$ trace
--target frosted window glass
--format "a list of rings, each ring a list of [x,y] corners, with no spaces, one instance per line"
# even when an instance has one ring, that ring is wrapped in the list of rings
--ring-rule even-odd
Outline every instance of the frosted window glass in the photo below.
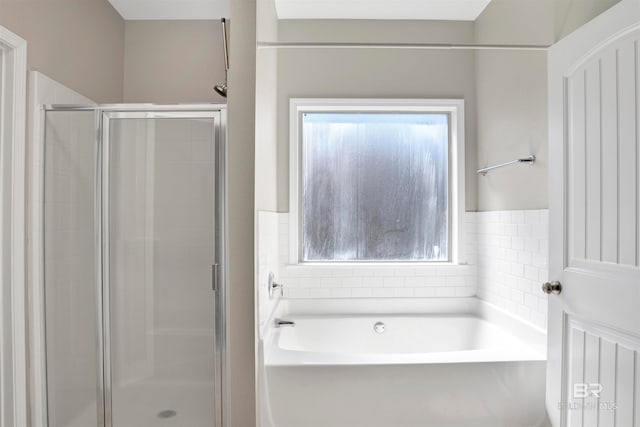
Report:
[[[449,163],[449,115],[444,113],[304,113],[302,117],[302,261],[445,261],[449,259],[448,189]]]

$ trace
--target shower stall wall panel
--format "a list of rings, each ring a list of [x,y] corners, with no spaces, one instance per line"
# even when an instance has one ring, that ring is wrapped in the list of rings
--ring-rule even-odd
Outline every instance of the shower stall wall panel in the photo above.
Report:
[[[154,311],[149,308],[154,304],[153,232],[154,218],[153,201],[154,179],[154,127],[143,121],[121,121],[112,131],[111,154],[116,160],[111,166],[111,185],[113,189],[111,200],[110,278],[112,294],[111,309],[111,341],[112,383],[114,387],[145,379],[153,375],[154,361]]]
[[[213,345],[201,346],[199,337],[213,337],[213,310],[211,306],[211,261],[213,257],[212,209],[213,203],[210,186],[213,181],[213,161],[211,147],[212,130],[206,135],[206,123],[168,120],[120,120],[112,124],[111,209],[111,284],[113,386],[147,378],[167,380],[188,378],[196,383],[212,377],[212,369]],[[196,139],[192,134],[192,127],[196,130]]]
[[[156,375],[167,381],[186,381],[212,388],[208,391],[213,395],[214,361],[214,311],[211,285],[212,265],[214,259],[213,200],[214,170],[213,141],[214,135],[213,122],[207,119],[186,121],[156,120],[157,142],[155,204],[156,219],[154,229],[156,240],[154,246],[157,295],[155,299],[155,311],[158,315],[156,323],[157,327],[156,353],[160,359]],[[177,146],[183,146],[180,157],[174,155]],[[181,135],[176,138],[171,133]]]
[[[29,397],[32,403],[30,417],[33,426],[47,426],[47,405],[45,343],[45,319],[44,302],[45,260],[43,228],[45,224],[44,217],[44,165],[47,160],[53,166],[54,158],[45,158],[44,133],[48,130],[52,139],[51,145],[59,145],[65,140],[72,140],[71,129],[77,121],[94,121],[90,113],[63,120],[71,120],[71,126],[62,126],[63,116],[55,115],[47,126],[43,126],[45,113],[42,104],[80,104],[90,105],[95,103],[76,92],[36,71],[29,71],[29,134],[27,154],[28,230],[28,269],[27,280],[30,317],[29,324],[29,347],[31,356],[29,362]],[[63,418],[75,418],[86,409],[82,404],[68,399],[78,391],[71,390],[69,394],[62,391],[62,385],[59,381],[51,385],[57,392],[51,397],[69,410],[56,411]],[[73,172],[73,164],[58,157],[56,161],[58,170],[63,169],[68,177],[94,180],[93,175],[85,177]],[[56,197],[53,187],[49,189],[48,218],[61,217],[62,213],[54,201]],[[82,346],[95,346],[93,333],[74,337]],[[83,135],[76,131],[76,136],[95,149],[95,133]],[[48,235],[50,247],[55,247],[56,234],[52,232]],[[53,258],[63,252],[56,253],[47,252],[48,262],[54,262]],[[46,181],[50,187],[54,182],[51,178],[60,175],[52,172]],[[94,209],[85,203],[78,211],[87,210],[86,215]],[[81,261],[90,258],[90,254],[86,253],[79,257]],[[52,305],[50,314],[56,311],[56,307]],[[53,266],[49,266],[48,271],[51,275]],[[50,425],[54,425],[55,419],[51,419]],[[77,369],[70,374],[77,375]],[[60,378],[64,378],[64,373],[60,373]],[[56,329],[52,326],[52,335]],[[96,164],[94,159],[90,165]],[[65,363],[64,359],[58,359]]]
[[[94,111],[85,111],[71,114],[67,112],[48,112],[45,130],[44,217],[44,274],[46,309],[46,356],[48,396],[48,418],[50,427],[83,427],[97,425],[98,411],[97,335],[96,322],[96,262],[95,209],[96,160],[97,150]]]

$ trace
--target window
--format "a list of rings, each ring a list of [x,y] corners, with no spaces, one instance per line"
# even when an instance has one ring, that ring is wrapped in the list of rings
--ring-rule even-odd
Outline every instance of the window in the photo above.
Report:
[[[452,262],[456,260],[457,227],[460,187],[460,161],[462,101],[424,100],[313,100],[293,99],[291,103],[292,120],[291,183],[292,262]]]

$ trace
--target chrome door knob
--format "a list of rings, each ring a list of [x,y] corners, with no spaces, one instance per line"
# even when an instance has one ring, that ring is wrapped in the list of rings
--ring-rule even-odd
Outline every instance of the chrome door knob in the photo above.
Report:
[[[550,294],[557,295],[561,293],[562,286],[561,286],[560,282],[556,281],[551,281],[553,282],[547,282],[542,285],[542,289],[545,294]]]

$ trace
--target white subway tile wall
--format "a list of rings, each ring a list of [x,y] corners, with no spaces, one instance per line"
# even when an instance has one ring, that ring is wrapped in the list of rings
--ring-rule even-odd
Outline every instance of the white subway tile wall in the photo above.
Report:
[[[341,266],[321,265],[289,265],[289,232],[288,213],[270,213],[259,220],[259,269],[258,276],[259,290],[266,289],[266,279],[269,271],[274,271],[279,282],[285,284],[284,295],[288,298],[381,298],[391,297],[408,298],[477,296],[506,310],[542,328],[546,327],[547,298],[540,290],[540,284],[548,279],[547,259],[548,253],[548,210],[527,210],[519,211],[467,212],[464,218],[464,244],[463,257],[468,264],[451,266],[437,265],[432,266],[354,265]],[[262,313],[270,313],[268,305],[260,301]],[[280,249],[276,261],[273,257],[274,244]],[[261,300],[265,293],[259,291]]]
[[[455,297],[474,296],[476,292],[476,279],[477,275],[475,241],[475,213],[466,213],[464,222],[465,245],[463,258],[467,260],[467,264],[451,266],[443,265],[423,265],[411,266],[389,265],[344,265],[340,266],[324,265],[289,265],[289,213],[279,213],[279,263],[278,276],[280,281],[285,284],[285,298],[344,298],[397,297],[401,298],[422,297]]]
[[[526,211],[497,211],[476,213],[478,265],[478,297],[496,305],[542,328],[546,328],[547,316],[547,297],[540,290],[541,284],[548,280],[548,210],[528,210]]]
[[[258,289],[258,306],[259,328],[261,338],[266,321],[270,318],[279,296],[270,299],[268,292],[268,281],[269,273],[273,272],[277,279],[280,280],[277,274],[279,269],[278,260],[278,222],[280,214],[273,212],[259,211],[257,217],[257,251],[258,275],[257,279]]]

